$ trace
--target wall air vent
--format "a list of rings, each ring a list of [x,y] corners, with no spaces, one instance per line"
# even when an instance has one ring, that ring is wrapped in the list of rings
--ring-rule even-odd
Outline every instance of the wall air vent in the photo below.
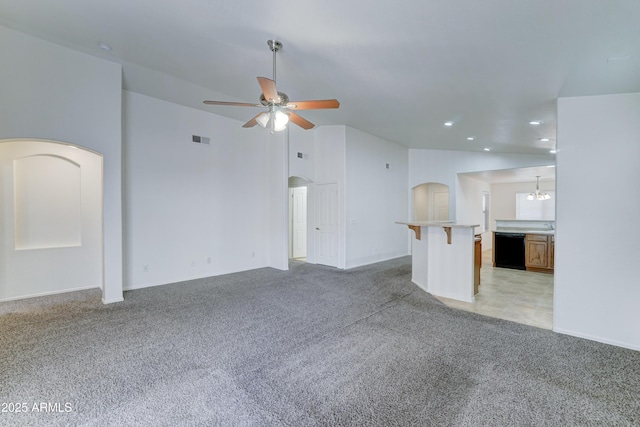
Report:
[[[192,135],[192,142],[202,144],[209,144],[210,142],[210,138],[196,135]]]

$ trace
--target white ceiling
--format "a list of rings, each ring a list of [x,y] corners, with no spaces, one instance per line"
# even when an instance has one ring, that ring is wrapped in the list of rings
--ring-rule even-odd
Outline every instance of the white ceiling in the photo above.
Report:
[[[557,97],[640,91],[640,0],[421,0],[392,2],[377,0],[237,0],[192,0],[170,1],[146,0],[1,0],[0,24],[123,64],[124,88],[240,120],[239,126],[258,112],[254,108],[203,106],[204,99],[256,102],[260,93],[256,76],[272,77],[272,55],[265,41],[274,38],[282,41],[285,47],[278,55],[277,87],[293,100],[336,98],[342,103],[339,110],[304,111],[300,114],[318,125],[343,124],[409,147],[479,151],[488,146],[495,152],[545,154],[555,146]],[[112,47],[110,54],[98,49],[100,41]],[[527,123],[535,119],[545,122],[536,128]],[[456,122],[450,129],[442,125],[448,120]],[[538,141],[543,137],[551,138],[550,142]]]

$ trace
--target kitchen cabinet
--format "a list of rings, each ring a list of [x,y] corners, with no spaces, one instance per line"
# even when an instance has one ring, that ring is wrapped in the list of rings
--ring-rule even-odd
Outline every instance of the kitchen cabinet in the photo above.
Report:
[[[554,266],[554,235],[536,234],[527,234],[525,240],[525,263],[527,271],[535,271],[552,273]]]
[[[480,234],[475,235],[474,244],[474,295],[478,293],[479,289],[480,281],[480,271],[482,263],[482,239]]]

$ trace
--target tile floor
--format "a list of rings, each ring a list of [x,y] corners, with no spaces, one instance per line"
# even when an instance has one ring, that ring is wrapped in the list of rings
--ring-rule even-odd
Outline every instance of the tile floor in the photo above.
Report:
[[[481,285],[473,303],[469,303],[438,297],[437,298],[449,306],[456,308],[546,329],[552,329],[553,286],[555,278],[553,274],[531,272],[501,268],[492,268],[491,255],[491,249],[483,251],[483,262],[481,270]]]

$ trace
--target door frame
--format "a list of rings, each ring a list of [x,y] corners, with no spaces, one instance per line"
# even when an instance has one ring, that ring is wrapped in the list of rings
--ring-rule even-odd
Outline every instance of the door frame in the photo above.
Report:
[[[315,236],[313,232],[314,228],[315,210],[315,183],[311,180],[304,176],[293,175],[288,177],[287,202],[287,239],[287,258],[292,260],[292,202],[290,190],[302,183],[306,184],[307,190],[307,251],[306,262],[315,264]]]

